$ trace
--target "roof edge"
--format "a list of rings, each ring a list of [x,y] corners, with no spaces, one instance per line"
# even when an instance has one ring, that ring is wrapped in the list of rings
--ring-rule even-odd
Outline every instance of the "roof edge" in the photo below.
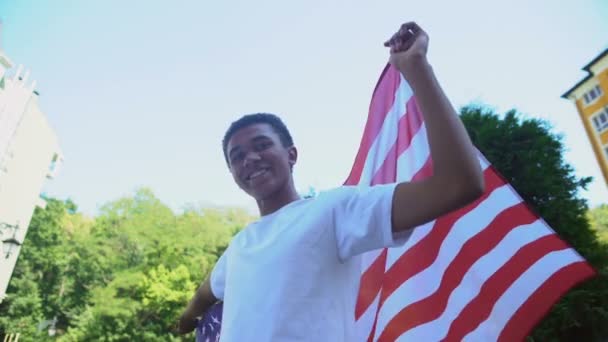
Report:
[[[573,92],[585,82],[592,78],[591,67],[595,64],[601,59],[608,55],[608,48],[605,49],[599,54],[583,67],[582,70],[586,71],[588,74],[581,80],[563,94],[562,93],[561,98],[568,99],[568,98],[572,93]]]

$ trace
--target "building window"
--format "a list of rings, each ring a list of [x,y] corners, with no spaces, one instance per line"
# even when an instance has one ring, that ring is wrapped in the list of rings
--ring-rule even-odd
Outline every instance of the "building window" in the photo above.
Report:
[[[607,129],[608,129],[608,107],[605,107],[602,109],[597,113],[592,116],[592,121],[597,132],[600,133]]]
[[[47,175],[47,178],[51,179],[55,177],[61,164],[63,159],[61,155],[55,153],[51,161]]]
[[[49,171],[52,173],[56,170],[57,166],[58,156],[58,154],[56,153],[54,154],[49,167]]]
[[[598,84],[589,91],[583,95],[585,105],[587,105],[593,102],[603,94],[601,87]]]

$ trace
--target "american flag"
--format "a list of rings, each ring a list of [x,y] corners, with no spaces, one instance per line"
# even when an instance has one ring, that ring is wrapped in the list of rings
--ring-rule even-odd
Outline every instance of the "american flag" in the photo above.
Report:
[[[543,220],[531,211],[505,179],[479,154],[479,160],[484,170],[486,189],[481,198],[469,205],[415,229],[407,243],[403,247],[370,252],[363,255],[361,283],[355,311],[356,326],[362,341],[522,341],[556,301],[572,287],[595,274],[589,264],[560,238]],[[367,121],[359,150],[346,184],[368,185],[424,179],[432,174],[432,165],[424,122],[411,89],[399,72],[387,64],[374,90]]]
[[[354,315],[358,335],[361,341],[522,341],[556,301],[572,287],[595,274],[589,264],[557,235],[542,219],[532,212],[509,184],[479,152],[479,161],[483,168],[486,187],[485,193],[474,203],[416,228],[404,246],[370,252],[362,255],[361,284]],[[388,64],[383,71],[374,91],[362,140],[346,185],[369,185],[419,180],[432,175],[432,165],[424,122],[410,87],[397,70]],[[212,315],[207,315],[197,329],[197,341],[215,341],[217,330],[202,330]]]
[[[220,337],[221,320],[223,309],[223,302],[218,302],[211,306],[211,307],[198,322],[195,332],[195,338],[196,342],[218,342]]]

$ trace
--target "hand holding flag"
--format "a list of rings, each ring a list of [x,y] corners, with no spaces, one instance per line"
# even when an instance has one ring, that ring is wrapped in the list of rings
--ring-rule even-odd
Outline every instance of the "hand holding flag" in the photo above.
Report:
[[[400,29],[388,40],[384,44],[385,47],[390,47],[390,56],[389,63],[406,75],[416,71],[417,64],[421,62],[426,62],[426,56],[428,48],[429,38],[428,34],[423,30],[414,22],[409,22],[402,25]]]

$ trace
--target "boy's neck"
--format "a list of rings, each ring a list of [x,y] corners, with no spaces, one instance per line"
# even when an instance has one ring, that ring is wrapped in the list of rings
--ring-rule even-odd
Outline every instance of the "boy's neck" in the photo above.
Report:
[[[271,214],[280,209],[286,205],[292,202],[299,200],[300,196],[297,192],[291,183],[285,190],[277,193],[267,199],[261,200],[257,200],[257,202],[261,217]]]

